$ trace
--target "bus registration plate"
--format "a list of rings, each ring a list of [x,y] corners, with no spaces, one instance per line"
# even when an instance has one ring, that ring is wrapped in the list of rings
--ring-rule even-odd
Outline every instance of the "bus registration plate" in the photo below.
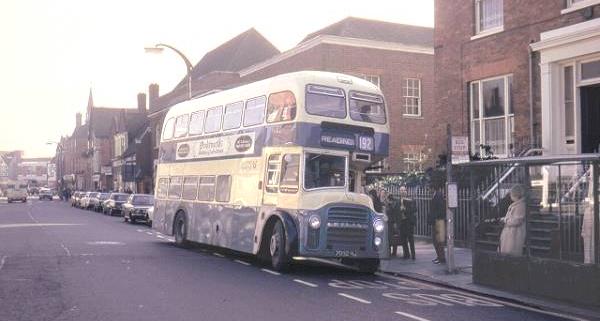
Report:
[[[335,252],[335,256],[338,257],[355,257],[357,256],[356,251],[352,250],[336,250]]]

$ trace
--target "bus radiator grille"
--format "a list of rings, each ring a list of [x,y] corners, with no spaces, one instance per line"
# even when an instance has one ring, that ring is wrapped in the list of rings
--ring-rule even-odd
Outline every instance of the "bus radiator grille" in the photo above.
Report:
[[[364,250],[367,242],[369,222],[369,210],[359,208],[333,207],[328,211],[327,232],[327,249],[343,249]]]

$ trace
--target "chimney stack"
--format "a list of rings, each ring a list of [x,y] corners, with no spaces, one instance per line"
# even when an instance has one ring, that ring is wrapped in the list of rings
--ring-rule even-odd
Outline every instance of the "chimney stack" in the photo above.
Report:
[[[138,111],[141,112],[146,112],[146,94],[144,93],[138,93],[137,97],[138,107]]]
[[[159,96],[159,85],[157,84],[150,84],[149,87],[148,91],[149,93],[149,109],[152,110],[156,107],[156,103]]]
[[[82,124],[82,114],[80,113],[76,113],[76,127],[80,127]]]

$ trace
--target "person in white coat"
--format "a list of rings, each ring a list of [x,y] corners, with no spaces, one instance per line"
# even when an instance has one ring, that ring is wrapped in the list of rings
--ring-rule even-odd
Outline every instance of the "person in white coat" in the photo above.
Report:
[[[501,220],[504,224],[500,239],[499,253],[518,256],[523,255],[523,248],[526,236],[526,226],[525,222],[526,216],[526,210],[525,189],[520,185],[515,185],[511,190],[510,195],[513,202],[509,207],[505,216]]]

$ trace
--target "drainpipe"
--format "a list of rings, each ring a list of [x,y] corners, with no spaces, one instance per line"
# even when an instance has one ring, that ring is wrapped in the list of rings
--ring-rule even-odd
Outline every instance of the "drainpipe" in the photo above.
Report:
[[[529,67],[529,118],[530,140],[530,148],[534,148],[534,131],[533,126],[534,121],[533,119],[534,117],[533,106],[533,56],[534,54],[530,46],[528,46],[528,51],[529,57],[528,61]]]

